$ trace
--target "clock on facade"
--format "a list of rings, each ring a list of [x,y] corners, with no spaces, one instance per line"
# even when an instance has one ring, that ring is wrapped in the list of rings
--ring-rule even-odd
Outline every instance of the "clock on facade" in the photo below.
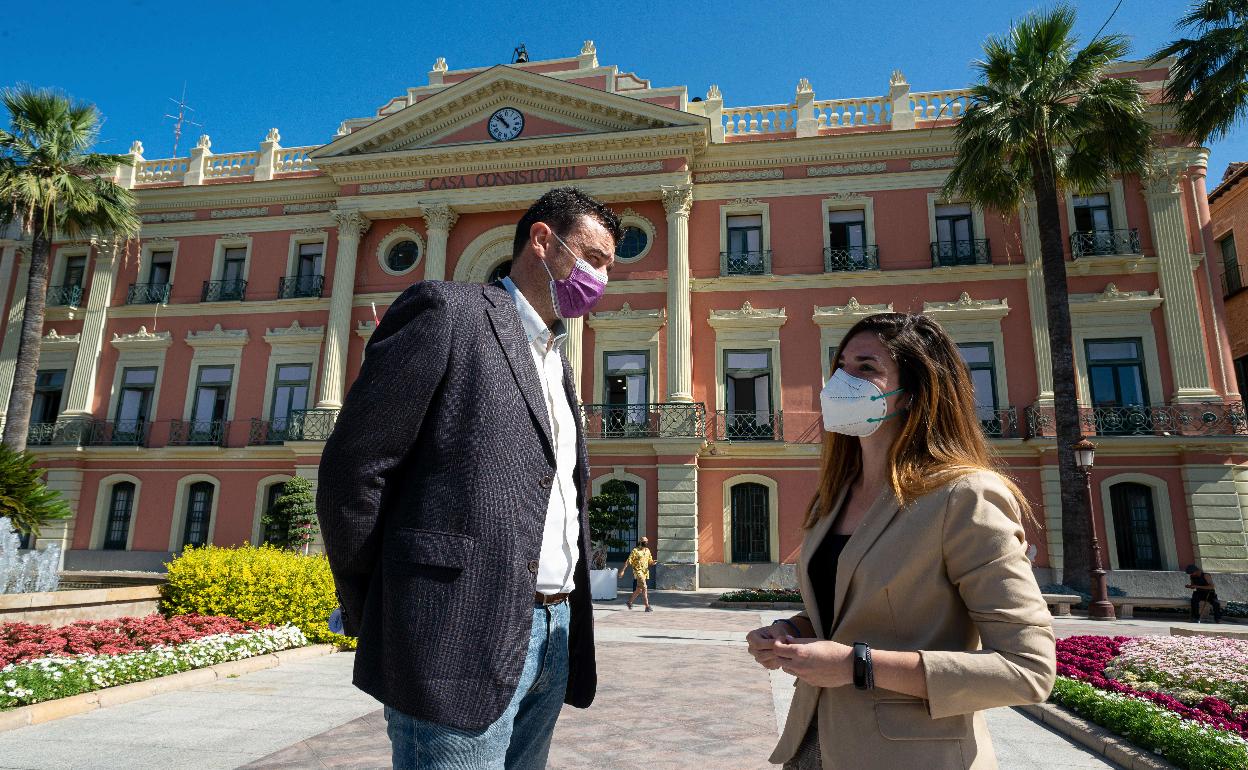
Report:
[[[524,115],[518,110],[511,107],[506,107],[498,110],[491,115],[488,122],[488,130],[491,137],[497,141],[507,141],[518,137],[524,128]]]

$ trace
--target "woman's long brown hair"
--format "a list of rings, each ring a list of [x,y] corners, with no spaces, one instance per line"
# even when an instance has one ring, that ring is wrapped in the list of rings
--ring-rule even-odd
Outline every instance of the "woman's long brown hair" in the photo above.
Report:
[[[866,317],[853,326],[842,340],[831,370],[840,369],[845,343],[859,334],[875,334],[894,359],[900,372],[900,386],[912,400],[902,416],[902,427],[889,449],[890,487],[903,506],[963,476],[983,469],[998,472],[975,409],[973,384],[967,368],[950,336],[933,320],[918,314],[884,313]],[[808,528],[830,512],[840,496],[861,472],[861,451],[858,437],[826,432],[823,441],[820,482],[804,526]],[[1018,502],[1024,518],[1032,520],[1030,506],[1014,482],[1002,476]]]

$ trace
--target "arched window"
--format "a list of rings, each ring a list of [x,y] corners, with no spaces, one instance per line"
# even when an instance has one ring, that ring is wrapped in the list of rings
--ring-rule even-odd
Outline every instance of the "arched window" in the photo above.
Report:
[[[282,527],[271,523],[264,526],[262,534],[262,543],[272,543],[276,545],[285,545],[287,538],[287,534]],[[265,493],[265,501],[264,514],[267,515],[271,513],[277,500],[284,492],[285,486],[283,481],[269,486]]]
[[[123,550],[127,548],[129,532],[136,487],[133,482],[123,481],[112,486],[103,549],[108,550]]]
[[[508,259],[497,266],[491,271],[485,283],[490,284],[509,276],[512,265],[512,260]]]
[[[731,487],[732,561],[737,563],[766,562],[770,561],[770,552],[769,491],[766,486],[755,483],[744,483]]]
[[[617,548],[608,552],[608,559],[622,559],[627,558],[631,551],[635,547],[640,536],[640,528],[641,524],[639,520],[640,498],[640,488],[637,483],[620,479],[618,483],[623,485],[625,492],[631,500],[631,513],[630,522],[613,535],[624,543]]]
[[[198,546],[203,546],[207,544],[214,489],[213,483],[202,481],[191,485],[188,491],[183,543],[183,547]]]
[[[1110,494],[1119,570],[1158,570],[1162,568],[1162,560],[1152,489],[1144,484],[1125,482],[1110,487]]]

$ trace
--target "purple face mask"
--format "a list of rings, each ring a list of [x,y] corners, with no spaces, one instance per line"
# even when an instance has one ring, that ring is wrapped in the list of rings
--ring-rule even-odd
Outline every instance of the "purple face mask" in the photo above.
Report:
[[[608,279],[606,274],[598,270],[578,255],[571,273],[566,279],[555,279],[544,259],[542,263],[550,278],[550,284],[553,306],[558,317],[565,320],[584,316],[589,313],[605,293]],[[555,234],[556,240],[573,255],[576,254]]]

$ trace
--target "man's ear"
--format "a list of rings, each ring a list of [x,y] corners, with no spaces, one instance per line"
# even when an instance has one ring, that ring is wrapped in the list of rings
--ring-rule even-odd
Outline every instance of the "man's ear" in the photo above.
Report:
[[[546,223],[538,221],[533,223],[530,228],[529,239],[535,255],[540,259],[546,259],[553,240],[552,235],[552,230]]]

